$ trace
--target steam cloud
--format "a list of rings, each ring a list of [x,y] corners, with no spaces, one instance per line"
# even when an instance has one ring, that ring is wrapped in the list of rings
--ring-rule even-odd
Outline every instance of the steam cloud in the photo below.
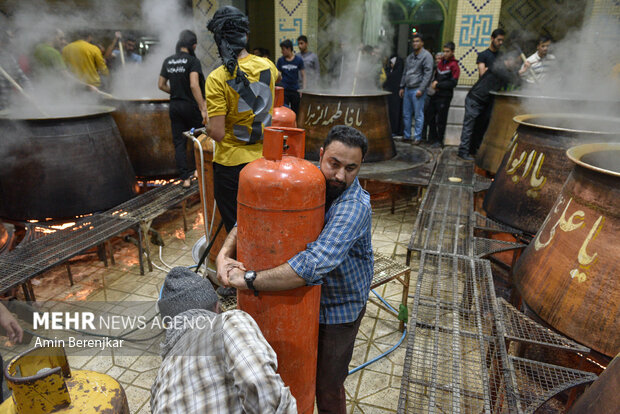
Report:
[[[586,113],[618,117],[620,107],[620,79],[613,72],[613,68],[620,63],[620,53],[617,46],[620,42],[620,26],[611,16],[588,20],[581,28],[568,33],[564,39],[551,45],[549,53],[557,57],[544,81],[533,84],[524,84],[522,90],[525,94],[558,98],[565,100],[563,104],[553,106],[533,99],[524,102],[528,112],[563,112]]]
[[[10,17],[10,30],[13,35],[11,51],[14,56],[23,55],[31,56],[32,50],[38,43],[49,40],[55,29],[59,29],[66,33],[68,43],[78,38],[74,35],[83,30],[90,30],[95,38],[93,42],[106,48],[113,39],[114,31],[119,30],[125,35],[132,33],[156,38],[159,43],[151,48],[141,64],[129,64],[122,68],[119,61],[108,79],[109,90],[116,96],[123,99],[167,98],[169,96],[157,89],[157,82],[163,60],[174,53],[179,33],[185,29],[194,30],[192,17],[182,7],[181,2],[164,0],[143,0],[140,21],[131,18],[131,28],[122,27],[128,20],[126,13],[128,9],[121,0],[89,2],[90,8],[80,7],[66,3],[51,3],[40,0],[16,2],[16,8]],[[63,77],[31,74],[32,88],[26,90],[50,116],[75,115],[89,111],[85,108],[79,109],[74,108],[101,104],[101,96],[74,84]],[[41,117],[40,112],[34,108],[32,102],[17,94],[13,94],[12,111],[23,116]],[[31,61],[31,67],[36,62]]]

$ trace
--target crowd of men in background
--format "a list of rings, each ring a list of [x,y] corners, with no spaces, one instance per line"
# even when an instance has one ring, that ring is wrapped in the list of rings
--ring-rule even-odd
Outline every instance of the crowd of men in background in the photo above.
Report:
[[[75,33],[73,42],[68,43],[64,32],[59,29],[53,29],[44,34],[32,48],[24,50],[14,44],[14,34],[10,31],[0,30],[0,64],[9,76],[0,76],[0,109],[6,108],[17,88],[15,84],[26,91],[32,90],[32,80],[43,82],[58,79],[70,86],[85,87],[93,91],[108,87],[107,79],[110,74],[110,69],[115,70],[124,64],[138,64],[142,62],[142,56],[137,53],[137,40],[132,36],[116,32],[107,48],[95,43],[92,33],[86,31]]]

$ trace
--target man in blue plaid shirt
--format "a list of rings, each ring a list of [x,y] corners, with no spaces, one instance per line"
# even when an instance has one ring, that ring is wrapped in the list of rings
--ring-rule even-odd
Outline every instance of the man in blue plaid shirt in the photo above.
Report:
[[[346,413],[346,399],[344,385],[359,325],[364,314],[373,275],[373,256],[371,242],[371,210],[369,194],[361,188],[357,176],[368,146],[366,137],[354,128],[343,126],[335,126],[330,131],[320,151],[320,168],[326,180],[326,205],[325,226],[317,240],[308,244],[306,249],[276,268],[257,272],[252,286],[258,291],[285,290],[307,285],[322,284],[321,297],[316,391],[317,405],[320,413]],[[233,259],[236,253],[237,230],[236,226],[228,236],[217,258],[218,277],[223,284],[240,289],[248,289],[245,279],[246,270],[243,264]]]

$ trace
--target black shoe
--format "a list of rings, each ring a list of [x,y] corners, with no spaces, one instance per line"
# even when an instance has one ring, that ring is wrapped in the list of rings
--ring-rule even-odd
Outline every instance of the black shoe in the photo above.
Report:
[[[467,154],[463,154],[459,153],[458,152],[457,157],[467,161],[473,161],[474,159],[471,155]]]

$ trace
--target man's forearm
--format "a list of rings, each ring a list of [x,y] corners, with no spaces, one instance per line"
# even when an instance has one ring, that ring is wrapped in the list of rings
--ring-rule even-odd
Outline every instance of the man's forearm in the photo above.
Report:
[[[277,267],[267,270],[258,272],[254,285],[258,291],[279,291],[292,289],[303,286],[306,284],[305,280],[298,275],[287,262]]]

